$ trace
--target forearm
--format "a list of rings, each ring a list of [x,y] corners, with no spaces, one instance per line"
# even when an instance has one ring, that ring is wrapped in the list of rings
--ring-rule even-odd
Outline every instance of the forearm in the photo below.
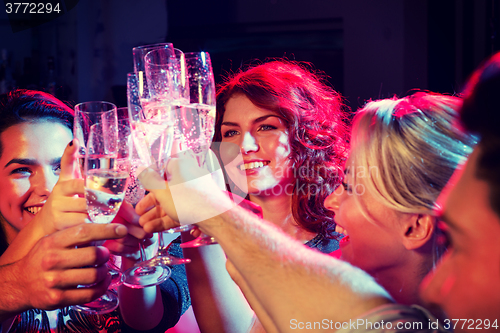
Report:
[[[234,208],[208,221],[200,223],[202,230],[214,236],[225,251],[228,257],[242,275],[258,301],[264,308],[280,331],[290,331],[290,320],[295,319],[299,321],[320,321],[326,318],[335,321],[341,321],[355,317],[381,304],[389,302],[389,296],[368,274],[345,263],[307,248],[283,233],[273,225],[261,220],[238,207]]]
[[[247,332],[252,322],[253,312],[238,287],[232,280],[225,267],[226,261],[226,257],[219,245],[211,245],[197,248],[190,248],[184,249],[184,256],[191,259],[191,263],[186,265],[186,270],[193,309],[201,332]],[[183,241],[186,241],[189,235],[183,235]]]
[[[19,261],[18,262],[0,266],[0,322],[4,322],[5,320],[25,311],[30,308],[29,302],[29,296],[24,293],[24,289],[20,273]]]
[[[45,236],[44,230],[36,223],[36,219],[34,218],[27,224],[25,228],[23,228],[9,245],[9,246],[0,258],[0,265],[12,263],[19,260],[25,256],[32,248],[36,243],[40,239]]]
[[[226,266],[231,278],[235,281],[242,291],[253,310],[258,318],[258,319],[253,321],[252,328],[249,332],[259,332],[263,331],[267,333],[274,333],[279,331],[272,320],[265,310],[265,308],[261,305],[251,289],[245,280],[231,262],[228,259]]]

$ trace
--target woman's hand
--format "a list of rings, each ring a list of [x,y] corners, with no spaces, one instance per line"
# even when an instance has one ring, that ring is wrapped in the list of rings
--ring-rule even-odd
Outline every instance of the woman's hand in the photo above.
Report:
[[[46,202],[38,214],[33,218],[42,228],[43,235],[48,235],[56,231],[60,230],[86,222],[88,218],[83,179],[78,179],[80,176],[80,168],[76,154],[78,150],[78,142],[75,138],[66,148],[61,159],[61,169],[58,182],[56,184]]]
[[[172,228],[179,226],[180,224],[165,213],[165,212],[160,206],[156,199],[155,195],[152,191],[142,199],[136,206],[136,211],[140,216],[139,220],[139,224],[143,227],[145,231],[150,232],[160,232]]]
[[[140,224],[148,231],[160,231],[180,225],[191,224],[207,220],[224,212],[233,206],[222,191],[224,184],[220,181],[222,172],[219,167],[212,171],[198,167],[198,161],[188,152],[182,152],[171,158],[167,166],[168,182],[163,179],[156,171],[150,168],[145,169],[139,176],[140,182],[151,192],[136,207],[137,214],[146,216],[140,218]],[[161,206],[162,211],[155,211],[151,209],[156,206]]]

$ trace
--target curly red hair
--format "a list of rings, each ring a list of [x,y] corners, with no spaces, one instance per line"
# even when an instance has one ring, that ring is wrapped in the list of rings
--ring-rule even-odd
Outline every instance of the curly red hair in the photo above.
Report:
[[[292,214],[296,221],[304,228],[309,231],[331,237],[335,226],[332,212],[324,208],[323,201],[341,182],[342,169],[348,150],[348,128],[346,124],[346,108],[339,93],[329,86],[322,75],[313,71],[309,64],[285,60],[274,60],[238,72],[226,79],[224,83],[218,86],[217,101],[217,111],[214,141],[222,141],[221,127],[226,103],[234,94],[244,94],[255,106],[276,112],[286,120],[291,144],[291,158],[297,182],[292,197]]]

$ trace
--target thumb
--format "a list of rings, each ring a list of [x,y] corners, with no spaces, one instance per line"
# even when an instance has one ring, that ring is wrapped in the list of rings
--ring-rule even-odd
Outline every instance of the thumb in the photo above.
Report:
[[[67,146],[65,150],[61,159],[61,169],[59,179],[59,181],[63,181],[81,177],[80,167],[77,154],[79,144],[77,139],[73,139]]]

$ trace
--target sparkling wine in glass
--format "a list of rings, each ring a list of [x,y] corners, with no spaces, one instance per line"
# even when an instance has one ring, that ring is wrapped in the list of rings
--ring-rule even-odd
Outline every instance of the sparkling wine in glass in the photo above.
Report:
[[[197,161],[200,167],[206,169],[207,154],[214,135],[216,107],[215,84],[210,56],[207,52],[191,52],[183,54],[186,64],[186,69],[185,74],[189,89],[189,102],[182,104],[175,109],[176,113],[176,131],[180,133],[181,150],[187,150]],[[195,247],[212,244],[216,244],[215,238],[203,234],[194,240],[181,244],[181,248]],[[188,230],[193,226],[187,225],[171,229],[167,232],[175,232]]]
[[[111,103],[103,101],[92,101],[78,104],[75,107],[75,117],[73,131],[73,135],[79,142],[79,147],[78,156],[81,168],[81,172],[83,175],[84,161],[87,149],[90,130],[91,126],[97,123],[101,123],[105,126],[111,126],[116,123],[116,106]]]
[[[151,267],[146,265],[141,265],[141,262],[147,260],[146,253],[143,242],[141,240],[139,244],[140,256],[140,261],[136,266],[124,271],[121,277],[121,282],[129,287],[136,288],[142,288],[159,284],[170,277],[171,271],[168,267],[158,266]],[[137,178],[137,171],[141,168],[142,164],[136,149],[136,145],[130,143],[130,168],[126,191],[124,200],[134,206],[145,196],[145,190]],[[131,136],[132,132],[131,124],[132,122],[131,114],[128,108],[117,108],[118,126],[123,126],[129,129]]]
[[[89,217],[93,223],[110,223],[116,215],[124,199],[129,171],[129,160],[130,132],[118,125],[116,119],[116,108],[115,110],[115,122],[99,122],[90,126],[84,165],[85,194],[87,202]],[[90,314],[102,314],[111,312],[119,306],[119,300],[115,293],[108,289],[105,294],[93,301],[85,304],[73,306],[75,310]]]

